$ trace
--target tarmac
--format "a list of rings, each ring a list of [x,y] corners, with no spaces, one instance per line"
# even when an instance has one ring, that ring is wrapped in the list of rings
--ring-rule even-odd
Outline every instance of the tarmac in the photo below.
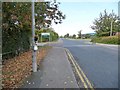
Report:
[[[71,65],[69,61],[66,53],[64,48],[60,47],[53,47],[49,52],[42,62],[40,64],[40,68],[39,66],[37,72],[33,72],[31,76],[28,78],[26,80],[24,84],[21,88],[79,88],[73,72]]]

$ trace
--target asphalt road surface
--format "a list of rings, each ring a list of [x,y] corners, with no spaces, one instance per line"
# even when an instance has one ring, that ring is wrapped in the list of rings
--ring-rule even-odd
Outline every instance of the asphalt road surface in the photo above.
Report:
[[[96,88],[118,88],[118,47],[116,46],[97,45],[90,42],[88,41],[90,40],[80,40],[60,39],[59,42],[59,44],[53,44],[53,45],[61,47],[64,47],[70,50],[70,51],[79,65],[86,75],[87,77],[94,86]]]
[[[90,40],[69,40],[63,39],[63,46],[70,50],[75,59],[78,63],[88,78],[93,84],[96,88],[118,88],[118,47],[103,46],[93,44],[88,41]]]

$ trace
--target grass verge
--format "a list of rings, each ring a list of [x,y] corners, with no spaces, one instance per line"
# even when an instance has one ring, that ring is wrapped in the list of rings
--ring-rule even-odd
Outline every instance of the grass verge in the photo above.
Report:
[[[110,44],[120,45],[120,37],[118,36],[109,36],[107,37],[96,37],[91,40],[91,42],[97,43]]]

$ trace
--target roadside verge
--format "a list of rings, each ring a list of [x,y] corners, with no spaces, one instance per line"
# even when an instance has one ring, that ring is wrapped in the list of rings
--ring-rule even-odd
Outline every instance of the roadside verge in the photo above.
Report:
[[[11,88],[9,89],[14,88],[12,89],[17,88],[21,86],[22,83],[23,85],[24,80],[29,77],[32,73],[32,50],[31,50],[24,52],[17,56],[16,57],[5,60],[2,64],[2,88],[4,89]],[[37,52],[37,57],[36,55],[37,62],[38,67],[39,65],[42,60],[47,54],[49,49],[51,49],[51,47],[43,46],[45,47],[40,47]]]

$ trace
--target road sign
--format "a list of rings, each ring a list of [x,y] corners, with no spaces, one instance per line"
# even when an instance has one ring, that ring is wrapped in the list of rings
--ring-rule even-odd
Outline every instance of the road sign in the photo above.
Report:
[[[44,38],[48,38],[50,43],[50,33],[41,33],[41,43],[44,36]]]
[[[50,36],[50,33],[41,33],[42,36]]]

